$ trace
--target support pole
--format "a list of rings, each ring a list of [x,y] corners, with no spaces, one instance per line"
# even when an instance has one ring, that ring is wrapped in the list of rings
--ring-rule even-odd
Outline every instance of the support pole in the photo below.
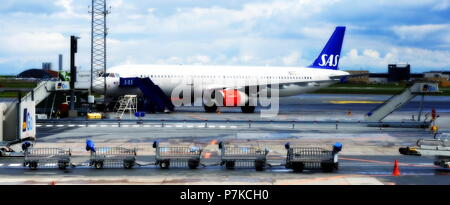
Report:
[[[422,94],[421,97],[420,105],[418,118],[418,122],[420,122],[423,108],[424,96],[424,94]]]

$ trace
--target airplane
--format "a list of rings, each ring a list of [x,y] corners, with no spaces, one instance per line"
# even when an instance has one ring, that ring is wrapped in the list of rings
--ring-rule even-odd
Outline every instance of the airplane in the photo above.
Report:
[[[275,88],[279,97],[292,96],[315,91],[341,81],[351,75],[347,72],[339,70],[339,61],[346,27],[337,26],[332,35],[319,55],[311,65],[307,67],[271,67],[265,66],[255,67],[246,66],[194,65],[125,65],[114,67],[107,70],[106,77],[106,81],[107,89],[105,98],[110,99],[125,95],[137,95],[142,96],[143,92],[138,88],[124,88],[120,86],[120,78],[149,78],[155,85],[159,86],[166,96],[173,98],[175,90],[189,90],[189,93],[175,94],[175,96],[184,99],[183,95],[192,102],[199,98],[204,98],[206,92],[211,97],[207,100],[204,100],[203,106],[206,112],[216,112],[218,107],[224,106],[241,107],[242,113],[253,113],[257,105],[255,102],[262,91],[267,92]],[[93,92],[97,92],[94,88]]]

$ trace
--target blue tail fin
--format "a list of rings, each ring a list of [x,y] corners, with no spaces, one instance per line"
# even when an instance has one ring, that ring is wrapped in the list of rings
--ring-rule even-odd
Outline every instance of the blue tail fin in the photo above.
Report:
[[[345,33],[346,27],[336,27],[336,28],[333,34],[329,40],[320,54],[311,66],[308,66],[312,68],[327,69],[338,70],[339,59],[340,57],[342,45]]]

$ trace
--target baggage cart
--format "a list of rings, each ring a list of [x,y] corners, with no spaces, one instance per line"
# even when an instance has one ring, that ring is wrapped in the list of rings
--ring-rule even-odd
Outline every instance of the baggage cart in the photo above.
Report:
[[[159,142],[155,141],[152,147],[156,149],[155,165],[159,165],[163,169],[167,169],[171,166],[178,167],[182,167],[187,165],[190,169],[196,169],[200,164],[201,155],[203,150],[201,148],[189,146],[159,146]]]
[[[24,151],[24,161],[23,166],[27,166],[31,169],[35,170],[39,167],[51,168],[52,167],[57,167],[62,170],[66,169],[70,165],[71,157],[71,153],[70,149],[50,148],[29,148]]]
[[[331,172],[338,169],[339,165],[338,158],[338,153],[342,150],[342,145],[339,143],[334,144],[331,150],[323,147],[301,146],[295,147],[291,147],[289,143],[284,146],[287,150],[287,155],[285,167],[289,169],[293,169],[295,173],[296,172],[301,172],[305,169],[315,169],[319,168],[326,172]]]
[[[101,169],[105,167],[115,168],[122,167],[126,169],[132,169],[136,164],[136,149],[134,148],[132,149],[120,147],[99,147],[94,150],[90,150],[90,157],[89,166],[93,166],[97,169]]]
[[[222,142],[219,143],[219,148],[221,151],[221,161],[220,165],[224,165],[228,169],[233,169],[238,166],[243,167],[254,167],[258,171],[263,171],[267,164],[267,154],[269,153],[269,149],[252,146],[243,146],[227,145]]]

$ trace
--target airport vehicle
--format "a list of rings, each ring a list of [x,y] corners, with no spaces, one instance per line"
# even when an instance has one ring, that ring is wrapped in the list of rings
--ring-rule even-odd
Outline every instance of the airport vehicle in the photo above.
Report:
[[[400,148],[399,152],[404,155],[410,155],[430,157],[435,157],[434,164],[443,168],[450,168],[450,142],[448,141],[450,134],[446,133],[441,133],[433,139],[420,139],[416,142],[416,146],[412,147]]]
[[[285,167],[289,169],[293,169],[295,173],[296,172],[303,172],[304,169],[320,168],[326,172],[331,172],[338,169],[339,165],[338,158],[338,154],[342,149],[342,144],[338,143],[334,144],[332,149],[327,149],[322,147],[310,146],[291,147],[289,143],[284,146],[287,150],[287,155]]]
[[[156,162],[155,164],[161,166],[159,167],[163,169],[167,169],[171,166],[179,166],[186,165],[191,169],[196,169],[200,164],[201,155],[203,150],[197,147],[183,146],[165,146],[163,147],[159,146],[159,142],[155,141],[152,146],[156,149]]]
[[[93,166],[97,169],[101,169],[106,166],[111,167],[119,167],[123,166],[123,168],[128,169],[133,168],[136,164],[136,148],[131,149],[122,147],[100,147],[96,148],[93,142],[87,139],[86,146],[86,151],[90,151],[90,155],[89,166]]]
[[[269,153],[269,149],[252,146],[240,146],[225,144],[223,142],[219,142],[218,146],[221,151],[221,166],[225,165],[226,169],[233,169],[237,166],[248,167],[254,166],[257,171],[263,171],[267,165],[267,154]]]
[[[108,72],[98,77],[102,79],[107,75],[106,80],[107,89],[106,94],[106,99],[113,99],[125,95],[135,94],[146,98],[158,105],[158,110],[173,111],[174,107],[170,99],[175,98],[186,99],[191,103],[198,99],[203,99],[203,105],[206,112],[215,112],[221,106],[241,107],[243,113],[253,113],[257,104],[257,99],[266,92],[267,96],[275,95],[281,97],[291,96],[314,91],[341,81],[349,76],[349,72],[339,71],[338,66],[346,27],[336,27],[335,31],[316,60],[309,67],[266,67],[221,66],[155,65],[127,65],[110,68]],[[97,92],[103,92],[103,87],[101,91],[97,89]]]
[[[35,170],[39,167],[51,167],[56,165],[59,169],[63,170],[67,168],[70,164],[71,160],[71,153],[70,149],[50,148],[29,148],[24,151],[24,161],[23,166],[27,166],[31,169]]]

